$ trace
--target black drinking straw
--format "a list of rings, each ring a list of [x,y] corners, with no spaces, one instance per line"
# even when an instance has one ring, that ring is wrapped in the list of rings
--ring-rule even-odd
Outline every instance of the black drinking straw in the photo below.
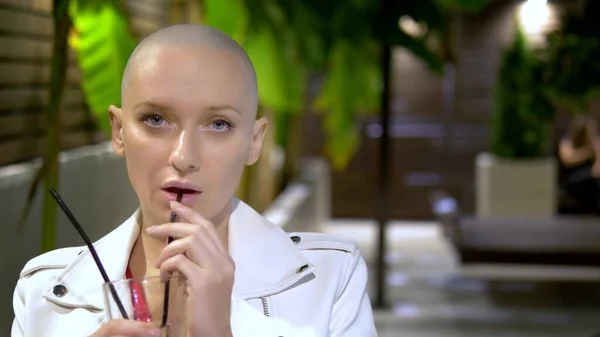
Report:
[[[168,310],[170,287],[170,280],[168,280],[165,284],[164,296],[163,307],[163,314],[161,327],[165,327],[167,322],[168,314]],[[183,190],[181,188],[178,192],[177,198],[177,202],[180,202],[183,194]],[[171,211],[170,220],[171,223],[175,222],[176,218],[176,213]],[[168,239],[168,244],[172,242],[173,238],[169,236]]]
[[[101,274],[105,282],[109,285],[111,293],[118,307],[121,314],[124,319],[129,319],[126,313],[122,303],[119,298],[114,287],[110,282],[103,266],[91,241],[69,209],[63,201],[57,192],[52,188],[50,188],[50,192],[57,202],[60,207],[83,239],[88,247]]]

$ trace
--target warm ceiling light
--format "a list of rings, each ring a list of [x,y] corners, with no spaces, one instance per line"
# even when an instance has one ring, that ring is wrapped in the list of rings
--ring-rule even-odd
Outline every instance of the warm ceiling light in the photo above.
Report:
[[[408,34],[414,37],[421,37],[426,34],[427,29],[425,25],[417,22],[409,16],[405,15],[405,16],[400,17],[398,24],[400,28]]]
[[[547,23],[550,16],[550,11],[547,5],[547,0],[528,0],[520,7],[520,22],[523,29],[527,34],[537,34],[541,33]]]

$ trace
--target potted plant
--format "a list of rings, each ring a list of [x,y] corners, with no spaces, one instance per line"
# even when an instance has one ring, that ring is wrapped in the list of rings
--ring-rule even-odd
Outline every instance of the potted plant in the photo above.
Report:
[[[557,194],[557,165],[555,160],[550,154],[550,130],[554,109],[546,97],[542,79],[543,65],[541,60],[530,47],[526,37],[517,21],[513,41],[503,52],[497,74],[494,97],[494,107],[490,121],[490,135],[489,152],[480,154],[476,161],[476,214],[481,217],[550,217],[555,214]]]

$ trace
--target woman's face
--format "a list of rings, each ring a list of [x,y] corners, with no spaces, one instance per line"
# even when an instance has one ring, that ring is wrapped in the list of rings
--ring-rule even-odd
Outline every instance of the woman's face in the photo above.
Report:
[[[206,48],[169,46],[153,48],[142,56],[130,72],[123,99],[125,104],[122,110],[111,106],[111,120],[113,128],[113,145],[117,153],[125,156],[130,180],[140,202],[145,221],[167,222],[170,212],[169,201],[175,199],[180,189],[184,191],[182,203],[192,207],[206,218],[212,220],[224,211],[236,191],[245,165],[254,163],[258,157],[266,124],[264,120],[256,121],[256,93],[252,86],[251,75],[241,56],[230,51],[214,50]]]

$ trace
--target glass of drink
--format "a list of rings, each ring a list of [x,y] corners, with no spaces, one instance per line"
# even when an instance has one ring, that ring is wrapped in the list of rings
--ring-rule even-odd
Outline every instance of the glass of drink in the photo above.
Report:
[[[103,284],[103,292],[107,316],[108,320],[121,319],[130,319],[145,322],[155,327],[161,328],[163,337],[186,337],[187,327],[187,307],[186,280],[182,275],[174,274],[167,283],[163,283],[157,275],[156,277],[131,278]]]

